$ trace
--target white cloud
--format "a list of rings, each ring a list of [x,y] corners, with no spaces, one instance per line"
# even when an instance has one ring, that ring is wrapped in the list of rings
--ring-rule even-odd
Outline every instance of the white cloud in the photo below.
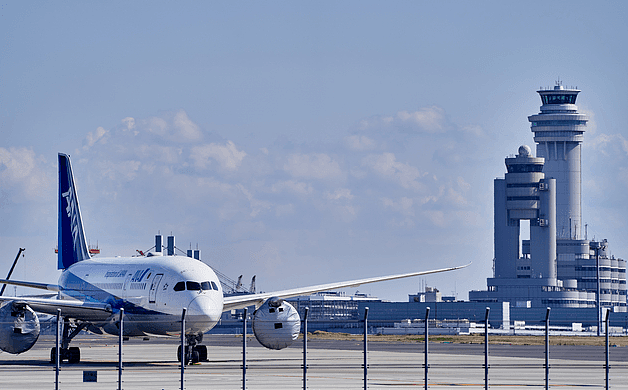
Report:
[[[202,134],[198,126],[188,118],[186,111],[180,110],[175,115],[173,123],[176,130],[176,137],[181,139],[185,141],[196,141],[202,138]]]
[[[481,126],[477,125],[466,125],[468,126],[463,126],[460,128],[462,132],[468,133],[473,135],[477,137],[482,137],[486,134],[485,133]]]
[[[465,191],[467,191],[471,189],[471,184],[470,184],[464,180],[464,178],[459,176],[458,178],[457,176],[456,182],[459,188],[460,188]]]
[[[125,124],[126,128],[125,131],[129,131],[135,129],[136,127],[135,123],[135,119],[131,117],[127,117],[123,119],[122,120],[121,122]],[[134,133],[137,134],[137,132]]]
[[[292,203],[284,205],[279,205],[275,206],[275,214],[277,217],[281,217],[287,215],[292,215],[295,213],[295,209],[294,205]]]
[[[425,210],[422,215],[426,218],[434,225],[441,228],[446,227],[447,223],[446,217],[444,212],[440,210]]]
[[[169,164],[174,164],[179,162],[179,157],[183,154],[183,149],[178,147],[155,145],[144,144],[138,146],[135,150],[138,157],[142,158],[145,162],[155,163],[156,161],[160,161]]]
[[[325,193],[325,197],[329,200],[338,201],[344,199],[349,200],[351,200],[355,197],[351,194],[351,189],[342,188],[341,189],[337,189],[334,193],[327,192]]]
[[[140,121],[139,129],[135,131],[137,124],[134,118],[129,117],[122,120],[126,127],[125,131],[134,129],[133,135],[138,135],[140,130],[153,134],[173,142],[184,143],[197,142],[202,139],[203,134],[199,126],[190,119],[184,110],[180,110],[174,113],[170,112],[161,117],[153,117]]]
[[[284,170],[295,177],[301,177],[321,179],[332,179],[342,177],[342,171],[339,164],[326,154],[292,154],[287,157],[287,162],[283,167]]]
[[[457,191],[452,188],[448,188],[447,191],[447,195],[446,197],[449,202],[453,205],[455,205],[459,207],[467,205],[467,200],[461,193]]]
[[[107,135],[108,131],[106,130],[102,127],[98,127],[94,132],[89,132],[86,137],[84,143],[83,150],[86,150],[92,147],[95,143],[105,139],[104,137]]]
[[[216,160],[222,168],[233,171],[238,169],[246,155],[246,152],[237,150],[236,146],[232,141],[228,141],[226,145],[220,145],[214,143],[193,147],[191,151],[191,158],[194,160],[196,167],[204,169],[211,163],[209,160],[210,158]]]
[[[418,129],[430,133],[439,133],[444,131],[444,111],[441,107],[433,106],[431,107],[426,107],[412,112],[402,111],[398,113],[396,119],[404,123],[409,124]]]
[[[290,180],[286,181],[281,181],[276,183],[271,186],[271,191],[275,193],[279,193],[284,191],[288,191],[292,192],[296,194],[303,195],[311,194],[314,191],[311,185],[307,183]]]
[[[594,138],[590,143],[591,147],[606,156],[611,155],[615,155],[615,157],[623,155],[628,156],[628,140],[621,134],[616,134],[608,135],[602,133]]]
[[[0,147],[0,191],[10,194],[13,202],[20,203],[30,200],[42,199],[48,196],[47,192],[51,187],[53,180],[52,172],[47,172],[45,162],[42,157],[37,157],[35,153],[32,149],[22,148],[13,148],[7,149]]]
[[[376,146],[376,142],[372,139],[365,136],[353,135],[351,136],[345,137],[345,142],[348,148],[353,150],[362,151],[374,150]]]
[[[237,189],[238,187],[248,200],[251,208],[250,217],[254,218],[258,216],[262,212],[271,208],[271,203],[269,202],[259,200],[254,197],[252,193],[248,190],[241,184],[237,184]]]
[[[142,121],[143,125],[148,132],[164,137],[167,135],[168,128],[168,124],[166,120],[162,118],[158,117],[152,117]]]
[[[388,179],[396,181],[403,187],[408,189],[412,189],[416,191],[423,191],[426,186],[417,180],[427,175],[427,173],[423,173],[417,168],[407,164],[396,161],[396,156],[392,153],[384,153],[380,155],[371,155],[366,157],[362,160],[363,165],[370,167],[378,174]]]
[[[122,180],[127,181],[131,181],[136,178],[141,165],[141,161],[130,160],[125,161],[121,161],[117,162],[110,161],[103,164],[104,168],[101,173],[104,176],[108,178],[113,181],[118,181]]]
[[[415,132],[430,133],[442,133],[446,131],[446,117],[443,109],[437,106],[419,108],[417,111],[399,111],[395,116],[378,116],[367,119],[360,122],[359,126],[363,131],[371,128],[385,128],[392,127],[405,130],[410,130]]]
[[[414,203],[413,199],[407,197],[403,197],[397,202],[391,199],[385,197],[381,199],[385,208],[389,208],[394,211],[408,217],[414,217],[415,213],[413,205]]]

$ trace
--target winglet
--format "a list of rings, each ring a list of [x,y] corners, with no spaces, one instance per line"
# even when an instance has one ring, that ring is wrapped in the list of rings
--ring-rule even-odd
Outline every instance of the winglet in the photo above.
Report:
[[[74,181],[71,168],[69,156],[59,153],[58,157],[59,161],[59,182],[58,205],[58,269],[65,269],[77,262],[90,258],[90,256],[86,242],[78,201],[76,194]]]

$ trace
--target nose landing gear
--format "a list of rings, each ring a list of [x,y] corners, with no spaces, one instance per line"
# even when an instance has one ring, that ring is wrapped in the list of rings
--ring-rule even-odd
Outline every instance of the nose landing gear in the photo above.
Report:
[[[200,362],[208,361],[207,356],[207,346],[198,344],[198,343],[202,341],[202,334],[200,335],[186,335],[186,341],[184,361],[185,365],[194,364]],[[181,346],[178,346],[177,353],[178,361],[181,362],[182,361]]]

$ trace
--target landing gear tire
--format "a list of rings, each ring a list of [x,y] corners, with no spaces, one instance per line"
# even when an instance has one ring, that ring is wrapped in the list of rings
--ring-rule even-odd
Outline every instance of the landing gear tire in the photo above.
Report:
[[[184,358],[184,365],[188,365],[189,364],[192,357],[190,353],[190,347],[188,346],[186,346],[186,352]],[[182,362],[181,346],[178,346],[177,350],[177,354],[178,362]]]
[[[191,354],[191,363],[194,364],[199,362],[199,352],[197,350],[193,350]]]
[[[207,350],[205,346],[197,346],[192,347],[190,346],[186,346],[185,361],[185,365],[192,364],[207,360]],[[179,363],[182,359],[181,356],[181,346],[178,346],[177,351],[177,357]]]
[[[79,363],[80,361],[80,349],[77,347],[70,347],[68,350],[68,363]]]
[[[194,350],[198,352],[199,357],[198,358],[200,362],[208,361],[207,356],[207,347],[204,345],[196,345],[194,348]]]

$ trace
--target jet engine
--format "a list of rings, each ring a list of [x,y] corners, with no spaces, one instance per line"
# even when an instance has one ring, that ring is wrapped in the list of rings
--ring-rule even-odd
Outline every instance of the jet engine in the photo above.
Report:
[[[278,298],[274,297],[268,300],[254,312],[252,327],[256,338],[264,347],[277,350],[285,348],[292,344],[292,342],[298,338],[300,331],[300,317],[296,309],[288,303]]]
[[[37,315],[28,305],[16,303],[15,301],[10,301],[0,308],[0,349],[8,353],[17,354],[27,351],[34,345],[38,338],[40,333],[40,324]]]

